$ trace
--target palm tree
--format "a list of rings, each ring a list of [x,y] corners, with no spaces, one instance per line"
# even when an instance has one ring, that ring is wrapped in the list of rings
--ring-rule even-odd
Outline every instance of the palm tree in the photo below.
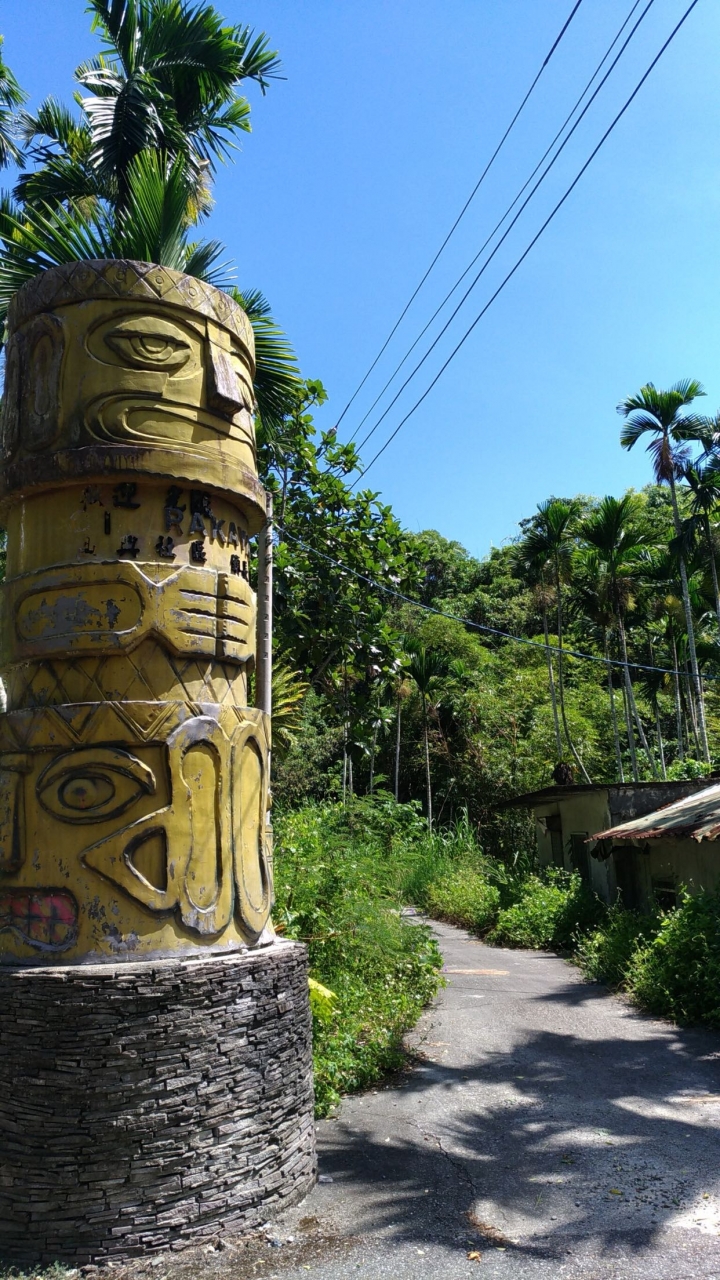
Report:
[[[426,775],[427,803],[427,818],[429,833],[433,831],[432,788],[429,747],[428,698],[433,684],[436,679],[447,674],[450,664],[446,656],[440,652],[429,649],[413,637],[406,641],[409,658],[407,670],[420,692],[422,703],[425,763]]]
[[[538,513],[531,522],[520,545],[521,551],[527,562],[535,566],[535,572],[541,571],[542,564],[548,566],[552,576],[557,605],[558,665],[558,690],[561,716],[566,739],[575,760],[587,782],[592,781],[572,739],[568,724],[565,700],[563,646],[563,605],[562,582],[570,575],[572,562],[573,532],[579,513],[578,503],[552,499],[538,505]],[[549,649],[546,633],[546,654]]]
[[[676,728],[678,759],[684,762],[685,756],[683,729],[683,716],[680,677],[678,662],[678,652],[673,620],[669,612],[666,618],[666,629],[670,640],[676,715]]]
[[[690,515],[688,531],[693,533],[699,530],[706,545],[712,578],[715,612],[720,627],[720,593],[715,546],[712,529],[711,518],[720,501],[720,459],[713,455],[707,462],[688,463],[683,469],[682,476],[688,487]]]
[[[3,37],[0,35],[0,169],[7,167],[11,163],[22,163],[22,153],[16,142],[17,130],[17,120],[16,113],[26,100],[27,96],[20,86],[14,75],[2,58]]]
[[[395,717],[396,723],[394,773],[394,795],[396,802],[399,801],[399,793],[402,723],[402,705],[411,692],[406,676],[406,672],[404,664],[404,657],[398,658],[394,672],[393,687],[396,709]]]
[[[77,68],[74,78],[89,95],[79,100],[83,111],[82,137],[55,128],[49,103],[45,103],[36,117],[25,118],[25,137],[34,147],[30,154],[41,166],[31,183],[25,174],[18,185],[17,197],[47,203],[74,200],[90,170],[103,196],[122,209],[129,199],[132,162],[144,151],[160,151],[171,164],[181,155],[192,180],[192,201],[198,214],[209,206],[208,182],[217,161],[226,158],[239,133],[250,129],[248,101],[236,92],[243,80],[254,80],[264,93],[270,79],[278,77],[280,62],[264,34],[256,35],[248,27],[227,26],[216,10],[204,0],[193,6],[185,0],[88,0],[94,28],[101,36],[104,52]],[[60,178],[68,179],[64,191]]]
[[[512,560],[515,571],[530,586],[534,603],[542,614],[544,643],[554,728],[557,763],[563,759],[563,750],[558,712],[552,655],[549,639],[548,611],[554,600],[552,588],[547,579],[549,566],[546,547],[540,547],[532,540],[529,546],[526,539],[522,539],[513,549]]]
[[[369,792],[373,795],[375,784],[375,764],[379,737],[385,738],[391,730],[395,716],[393,709],[379,701],[372,712],[370,727],[371,731],[371,738],[369,758]],[[381,696],[387,691],[385,687],[382,691]]]
[[[609,634],[616,618],[611,580],[605,563],[595,551],[580,546],[576,554],[576,571],[574,575],[573,600],[574,611],[590,622],[600,634],[606,666],[606,674],[618,778],[621,783],[625,781],[618,726],[613,678],[613,665],[610,653]]]
[[[636,396],[632,396],[618,404],[618,411],[626,420],[621,433],[621,446],[629,450],[646,434],[652,436],[646,450],[651,454],[656,484],[668,483],[670,491],[676,538],[681,541],[682,527],[675,482],[689,461],[687,442],[706,439],[709,428],[708,419],[698,414],[682,412],[696,399],[706,393],[698,380],[686,379],[675,384],[667,390],[659,390],[651,383],[646,384]],[[693,680],[699,735],[705,761],[710,761],[703,694],[696,649],[694,626],[685,558],[680,551],[679,565],[691,671]]]
[[[642,745],[650,762],[652,757],[635,700],[631,681],[627,646],[626,615],[631,605],[638,575],[641,568],[643,551],[648,546],[649,536],[639,523],[640,505],[636,495],[626,494],[620,500],[607,495],[582,523],[580,536],[589,553],[585,558],[586,567],[595,579],[605,574],[610,598],[615,612],[623,666],[626,700],[626,722],[634,781],[639,779],[638,763],[631,718],[635,720]]]

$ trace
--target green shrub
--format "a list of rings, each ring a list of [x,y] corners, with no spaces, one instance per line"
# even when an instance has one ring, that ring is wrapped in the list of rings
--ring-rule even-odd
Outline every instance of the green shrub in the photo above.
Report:
[[[570,949],[580,935],[600,920],[604,911],[597,898],[587,890],[578,874],[551,870],[542,875],[531,875],[521,882],[516,901],[500,911],[495,927],[488,937],[488,941],[510,946],[542,948]]]
[[[695,896],[684,894],[679,908],[662,916],[655,936],[636,950],[632,957],[626,980],[626,986],[634,1000],[648,1011],[684,1023],[702,1023],[720,1029],[720,891],[699,893]]]
[[[402,1063],[401,1038],[439,987],[442,959],[430,930],[401,918],[402,887],[416,847],[425,837],[425,829],[415,809],[383,796],[350,803],[313,806],[279,816],[276,825],[276,928],[286,936],[308,944],[311,976],[334,994],[332,1000],[314,1000],[313,1020],[316,1109],[323,1116],[337,1103],[341,1094],[367,1085]]]
[[[602,925],[579,939],[574,959],[589,980],[604,982],[613,987],[622,987],[626,985],[628,974],[633,965],[635,954],[639,947],[650,939],[659,927],[659,916],[648,916],[614,905],[608,910],[606,918]]]

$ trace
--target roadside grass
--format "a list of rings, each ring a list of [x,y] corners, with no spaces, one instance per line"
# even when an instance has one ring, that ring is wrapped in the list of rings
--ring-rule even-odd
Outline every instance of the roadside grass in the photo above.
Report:
[[[282,935],[308,944],[311,978],[328,992],[312,989],[316,1112],[325,1116],[345,1093],[365,1087],[403,1065],[402,1038],[440,986],[441,955],[429,929],[402,917],[402,887],[422,825],[414,808],[381,801],[355,801],[346,808],[338,804],[312,806],[281,816],[276,822],[276,927]]]

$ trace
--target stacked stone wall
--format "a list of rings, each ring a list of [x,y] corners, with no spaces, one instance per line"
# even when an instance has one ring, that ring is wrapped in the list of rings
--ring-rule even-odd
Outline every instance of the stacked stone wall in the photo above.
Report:
[[[310,1019],[305,948],[296,943],[278,942],[260,951],[152,962],[0,969],[0,1260],[28,1266],[58,1260],[77,1263],[174,1248],[252,1228],[309,1191],[315,1175]]]

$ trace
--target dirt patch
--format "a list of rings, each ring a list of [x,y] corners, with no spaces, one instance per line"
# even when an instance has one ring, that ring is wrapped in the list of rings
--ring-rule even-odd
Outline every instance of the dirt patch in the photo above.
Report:
[[[205,1280],[248,1280],[304,1266],[312,1266],[342,1257],[359,1243],[358,1237],[340,1235],[316,1216],[305,1216],[292,1228],[272,1225],[260,1232],[238,1237],[227,1236],[217,1237],[204,1246],[168,1252],[134,1260],[128,1263],[80,1268],[85,1280],[196,1280],[201,1277]]]

